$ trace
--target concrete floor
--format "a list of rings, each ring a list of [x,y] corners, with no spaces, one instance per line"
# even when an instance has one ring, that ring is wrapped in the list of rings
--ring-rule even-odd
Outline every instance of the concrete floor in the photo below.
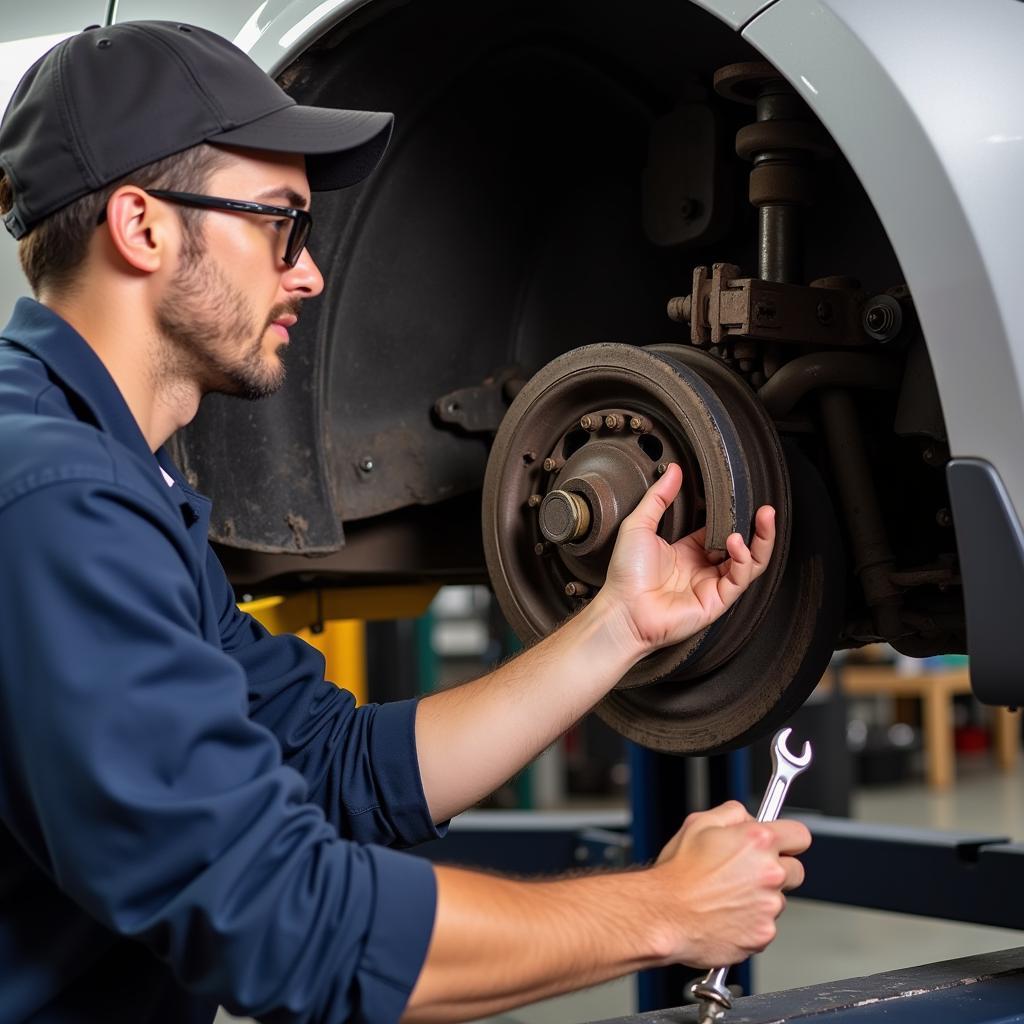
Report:
[[[975,953],[1024,945],[1024,932],[973,926],[821,904],[792,897],[780,924],[779,937],[754,965],[756,991],[766,992],[958,957]],[[1000,775],[986,756],[959,757],[957,785],[948,792],[936,793],[917,783],[859,791],[854,798],[854,817],[867,821],[961,830],[991,830],[1015,839],[1024,839],[1024,764],[1013,775]],[[631,977],[580,992],[524,1007],[491,1020],[491,1024],[568,1024],[600,1020],[635,1012],[634,984]],[[216,1024],[236,1020],[222,1013]]]

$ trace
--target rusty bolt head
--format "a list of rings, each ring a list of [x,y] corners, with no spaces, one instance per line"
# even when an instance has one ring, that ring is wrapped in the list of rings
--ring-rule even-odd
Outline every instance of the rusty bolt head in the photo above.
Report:
[[[548,552],[549,546],[548,542],[539,542],[534,545],[534,551],[535,555],[541,556]]]
[[[545,472],[552,472],[559,468],[560,463],[555,458],[547,457],[543,463],[543,468]]]
[[[569,597],[585,597],[589,593],[590,589],[586,584],[578,581],[570,581],[564,588],[565,595]]]
[[[656,468],[656,473],[659,477],[667,471],[668,465],[667,463],[659,463]]]
[[[651,429],[650,423],[643,416],[634,416],[630,418],[629,425],[632,432],[640,434],[648,433]]]
[[[542,500],[542,495],[538,494],[531,494],[528,499],[528,506],[531,508],[536,508],[541,504]]]
[[[615,431],[620,430],[624,424],[624,418],[615,413],[604,416],[604,424],[607,429]]]
[[[585,415],[580,418],[580,427],[588,432],[592,432],[598,429],[602,421],[600,416]]]
[[[667,314],[670,319],[676,322],[684,323],[689,323],[692,315],[692,304],[691,295],[674,297],[670,299],[667,305]]]

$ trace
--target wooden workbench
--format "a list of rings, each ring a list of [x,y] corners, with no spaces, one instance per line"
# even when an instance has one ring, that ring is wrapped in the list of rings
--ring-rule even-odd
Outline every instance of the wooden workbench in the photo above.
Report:
[[[930,786],[940,789],[948,788],[954,780],[955,759],[954,755],[953,696],[972,693],[967,668],[923,674],[905,675],[888,665],[843,665],[838,668],[838,676],[843,692],[850,697],[874,695],[918,698],[922,705],[922,729],[927,781]],[[1006,773],[1016,766],[1020,745],[1020,717],[1006,708],[991,708],[993,747],[998,767]]]

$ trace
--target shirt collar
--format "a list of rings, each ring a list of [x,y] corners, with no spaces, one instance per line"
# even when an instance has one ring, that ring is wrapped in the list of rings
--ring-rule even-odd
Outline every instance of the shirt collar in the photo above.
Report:
[[[9,322],[0,337],[28,350],[41,360],[56,377],[84,403],[99,428],[115,438],[142,458],[153,459],[153,454],[115,382],[98,356],[81,335],[56,313],[35,300],[23,297],[18,299]]]

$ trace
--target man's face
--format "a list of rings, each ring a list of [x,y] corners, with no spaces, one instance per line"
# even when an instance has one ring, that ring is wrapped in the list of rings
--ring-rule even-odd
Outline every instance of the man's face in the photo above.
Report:
[[[288,267],[281,258],[291,221],[264,215],[211,211],[204,214],[199,235],[192,243],[185,232],[179,261],[156,311],[158,326],[168,346],[168,358],[176,372],[196,380],[203,393],[218,392],[257,400],[275,392],[285,380],[285,368],[281,355],[288,342],[288,328],[296,322],[302,300],[320,293],[324,280],[308,252],[303,252],[295,267]],[[302,157],[233,150],[231,162],[213,174],[202,191],[210,196],[259,201],[270,205],[308,207],[310,194]]]

